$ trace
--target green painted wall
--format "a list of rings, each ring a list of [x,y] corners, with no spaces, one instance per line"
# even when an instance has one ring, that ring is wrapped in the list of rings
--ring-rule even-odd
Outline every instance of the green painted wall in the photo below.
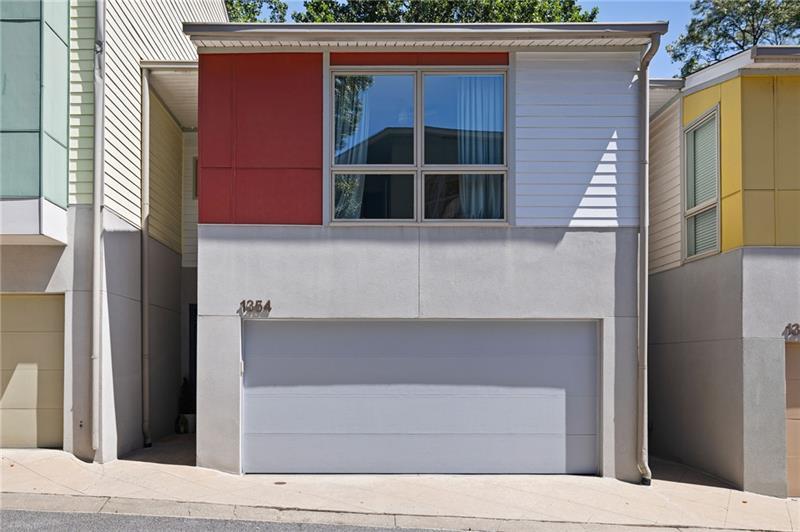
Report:
[[[68,159],[69,33],[69,0],[45,0],[41,2],[30,0],[1,0],[0,5],[0,75],[3,81],[0,91],[0,153],[3,163],[0,169],[0,198],[33,198],[41,196],[66,209],[67,203]]]

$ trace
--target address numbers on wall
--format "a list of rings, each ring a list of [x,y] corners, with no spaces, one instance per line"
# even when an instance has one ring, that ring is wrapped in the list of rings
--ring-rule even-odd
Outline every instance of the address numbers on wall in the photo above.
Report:
[[[259,300],[243,299],[240,303],[238,313],[243,317],[252,318],[267,317],[272,309],[271,302],[269,299],[265,300],[257,299]]]

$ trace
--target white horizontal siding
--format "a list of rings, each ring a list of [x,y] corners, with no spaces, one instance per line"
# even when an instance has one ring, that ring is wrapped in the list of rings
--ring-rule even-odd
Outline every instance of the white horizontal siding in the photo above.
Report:
[[[650,204],[649,249],[649,266],[651,273],[680,266],[681,262],[681,164],[680,143],[681,137],[680,114],[680,101],[675,101],[666,108],[651,122],[650,129],[651,138],[650,142],[649,199]]]
[[[635,52],[521,52],[515,54],[514,123],[515,214],[517,225],[536,226],[608,227],[638,226],[638,178],[640,170],[637,73],[640,56]]]
[[[197,59],[195,47],[182,32],[182,22],[227,22],[223,0],[177,0],[154,2],[122,0],[106,0],[106,82],[105,105],[105,202],[109,208],[136,226],[140,226],[141,190],[141,86],[140,60],[180,61]],[[177,211],[181,205],[175,205]]]
[[[94,85],[93,81],[94,69],[95,0],[72,0],[70,4],[70,30],[69,34],[70,56],[69,125],[69,161],[68,204],[88,204],[92,202],[94,122]]]
[[[197,155],[197,132],[184,132],[183,137],[183,164],[182,197],[183,206],[182,213],[182,262],[184,267],[197,267],[197,234],[198,204],[194,188],[194,160]]]

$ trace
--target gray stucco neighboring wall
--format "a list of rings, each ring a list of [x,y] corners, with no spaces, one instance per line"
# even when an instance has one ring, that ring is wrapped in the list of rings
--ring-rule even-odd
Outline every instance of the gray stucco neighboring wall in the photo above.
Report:
[[[650,276],[649,369],[651,448],[653,454],[674,458],[740,485],[743,478],[742,416],[741,309],[741,251],[734,251],[693,262]]]
[[[785,400],[785,343],[781,333],[786,324],[800,316],[800,248],[743,248],[685,264],[680,267],[650,276],[650,350],[649,354],[651,451],[655,454],[674,458],[727,480],[742,489],[777,496],[786,495]]]
[[[781,335],[787,323],[800,321],[800,247],[744,248],[743,253],[743,316],[745,394],[744,406],[745,490],[782,496],[786,495],[786,426],[785,422],[786,392],[785,362],[786,352],[785,340]]]
[[[601,230],[578,230],[559,228],[437,227],[337,227],[200,225],[198,267],[198,402],[197,453],[198,465],[239,473],[241,321],[236,313],[241,299],[271,299],[273,310],[270,317],[294,319],[478,319],[594,319],[602,322],[601,459],[603,474],[633,481],[640,479],[636,464],[636,292],[637,230],[633,228]]]
[[[64,391],[64,449],[83,459],[92,459],[90,422],[91,418],[91,367],[90,363],[91,339],[91,244],[90,240],[92,215],[90,206],[69,206],[67,213],[68,246],[0,246],[0,292],[63,293],[65,302],[64,369],[65,384]]]
[[[103,382],[113,384],[104,386],[102,403],[103,429],[102,461],[113,460],[143,446],[142,419],[141,295],[141,231],[108,209],[104,213],[104,326],[103,330],[104,360]],[[180,255],[151,237],[150,242],[150,356],[151,432],[154,440],[174,432],[174,422],[177,414],[180,385],[180,304],[181,279]]]

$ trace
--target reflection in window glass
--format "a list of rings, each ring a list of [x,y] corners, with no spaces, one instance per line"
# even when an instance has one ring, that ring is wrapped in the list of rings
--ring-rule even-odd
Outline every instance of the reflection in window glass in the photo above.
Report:
[[[457,174],[453,175],[444,174],[440,175],[425,175],[425,219],[472,219],[495,220],[504,218],[504,176],[500,174]]]
[[[414,174],[336,174],[335,178],[334,191],[334,218],[339,220],[358,219],[414,219]]]
[[[351,75],[335,77],[334,113],[335,117],[334,145],[335,163],[342,165],[373,164],[413,164],[414,84],[414,75],[383,74],[379,75]]]
[[[503,75],[443,75],[437,74],[424,76],[424,117],[425,135],[424,144],[426,164],[477,164],[484,165],[503,164],[504,94]]]

